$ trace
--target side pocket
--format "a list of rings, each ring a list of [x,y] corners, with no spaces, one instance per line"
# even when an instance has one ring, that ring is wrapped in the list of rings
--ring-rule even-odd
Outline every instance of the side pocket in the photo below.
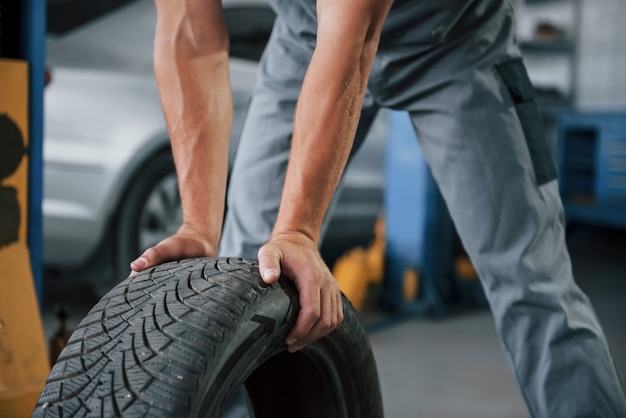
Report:
[[[497,70],[507,86],[515,105],[517,114],[521,124],[529,151],[538,186],[540,186],[557,178],[557,173],[554,161],[547,142],[542,124],[542,120],[535,101],[535,91],[521,58],[515,58],[496,65]]]

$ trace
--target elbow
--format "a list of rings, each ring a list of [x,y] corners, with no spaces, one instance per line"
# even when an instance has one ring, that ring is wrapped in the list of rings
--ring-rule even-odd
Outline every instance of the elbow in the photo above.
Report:
[[[158,15],[155,37],[155,53],[178,59],[191,59],[199,57],[214,57],[221,60],[224,56],[228,57],[230,47],[228,34],[223,19],[214,18],[208,21],[199,18],[192,13],[164,14]]]
[[[225,27],[220,29],[214,27],[211,31],[204,28],[199,28],[191,27],[187,31],[188,33],[182,36],[188,40],[186,42],[189,47],[193,55],[200,56],[212,56],[221,57],[225,55],[228,56],[230,46],[229,37]]]

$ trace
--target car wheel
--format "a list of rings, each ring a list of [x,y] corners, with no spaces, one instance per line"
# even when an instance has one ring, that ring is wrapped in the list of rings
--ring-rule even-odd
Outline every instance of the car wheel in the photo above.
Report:
[[[182,216],[178,185],[173,159],[170,150],[159,153],[150,159],[146,165],[139,171],[136,179],[131,183],[125,196],[120,203],[120,208],[114,222],[115,235],[113,253],[115,269],[109,281],[105,280],[95,283],[94,288],[97,296],[101,297],[113,287],[119,279],[127,276],[130,272],[129,263],[140,255],[143,251],[175,233],[182,222]]]
[[[33,417],[89,416],[212,417],[382,417],[382,404],[376,366],[369,342],[355,311],[344,297],[343,302],[345,319],[333,332],[296,353],[287,353],[284,340],[299,311],[298,294],[292,282],[284,278],[269,286],[260,279],[256,262],[251,260],[220,258],[196,258],[163,264],[129,278],[117,285],[95,305],[75,330],[54,365],[37,403]]]

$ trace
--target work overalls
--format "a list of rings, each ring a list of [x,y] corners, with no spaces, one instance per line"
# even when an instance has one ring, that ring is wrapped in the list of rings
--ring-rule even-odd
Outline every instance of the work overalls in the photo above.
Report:
[[[536,417],[626,417],[623,394],[605,337],[588,300],[575,283],[565,239],[564,214],[556,179],[556,170],[534,100],[534,92],[516,44],[516,21],[510,0],[396,0],[386,22],[370,78],[355,143],[355,150],[363,139],[380,107],[408,111],[422,150],[450,212],[460,238],[480,276],[505,353],[531,414]],[[272,0],[278,19],[260,64],[259,77],[238,148],[228,193],[228,208],[220,254],[256,258],[258,248],[268,239],[277,215],[289,154],[295,106],[316,39],[315,0]]]

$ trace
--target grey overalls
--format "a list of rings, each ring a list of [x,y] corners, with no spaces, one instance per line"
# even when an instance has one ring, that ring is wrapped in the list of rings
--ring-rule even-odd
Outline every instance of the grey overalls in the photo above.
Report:
[[[363,139],[379,107],[408,111],[422,150],[443,195],[464,246],[477,269],[491,307],[504,350],[531,414],[536,417],[626,417],[626,408],[616,371],[604,335],[588,300],[575,283],[565,242],[563,213],[553,160],[543,135],[532,88],[515,41],[515,20],[512,4],[506,0],[396,0],[386,22],[370,80],[357,135],[355,149]],[[315,0],[273,0],[278,15],[269,44],[261,61],[259,79],[241,138],[229,188],[228,209],[220,254],[256,258],[258,248],[268,239],[277,214],[289,154],[294,109],[308,63],[315,45],[316,21]]]

